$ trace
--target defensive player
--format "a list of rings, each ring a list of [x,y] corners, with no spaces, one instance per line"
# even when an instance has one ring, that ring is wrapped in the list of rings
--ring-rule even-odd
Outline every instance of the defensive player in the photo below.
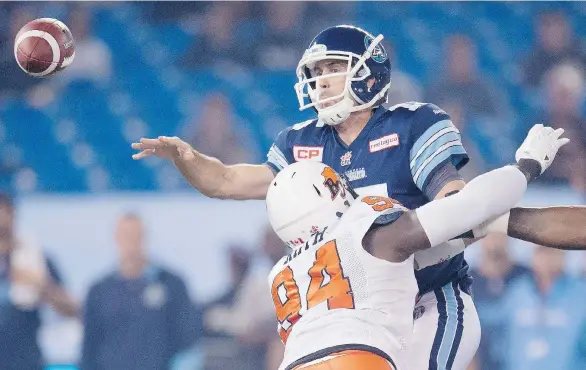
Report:
[[[461,144],[460,135],[447,114],[435,105],[411,102],[386,109],[380,106],[385,102],[390,83],[390,63],[381,42],[382,35],[374,37],[365,31],[351,26],[336,26],[325,30],[314,38],[296,69],[299,80],[295,87],[302,109],[312,107],[319,114],[316,119],[297,124],[282,131],[269,151],[267,163],[259,165],[243,164],[227,166],[216,159],[203,155],[177,137],[160,137],[156,139],[142,139],[131,147],[142,151],[133,156],[138,159],[153,155],[172,160],[191,185],[207,196],[222,199],[264,199],[268,188],[276,173],[291,163],[303,160],[321,161],[347,177],[357,191],[371,195],[390,196],[412,210],[428,202],[463,188],[465,184],[457,170],[469,159]],[[480,336],[479,321],[469,293],[471,279],[467,275],[468,266],[457,249],[442,248],[444,255],[437,256],[438,250],[428,250],[416,254],[416,261],[444,261],[438,264],[418,269],[416,275],[425,309],[422,317],[415,321],[415,339],[420,354],[414,358],[413,370],[459,368],[452,365],[457,353],[458,363],[470,361],[477,348]],[[460,325],[447,325],[448,321],[456,319]],[[444,305],[448,301],[458,301],[457,305]]]
[[[269,282],[278,320],[278,331],[286,346],[284,358],[279,370],[303,369],[356,370],[411,369],[409,357],[413,331],[413,309],[418,288],[413,269],[412,253],[439,245],[512,207],[522,196],[528,183],[549,165],[533,158],[553,158],[562,143],[553,129],[535,126],[523,145],[525,152],[516,166],[506,166],[478,177],[456,195],[429,203],[413,211],[409,211],[390,198],[378,196],[357,196],[330,166],[320,163],[308,161],[292,164],[281,171],[270,185],[266,199],[269,220],[277,235],[294,251],[280,260],[270,272]]]

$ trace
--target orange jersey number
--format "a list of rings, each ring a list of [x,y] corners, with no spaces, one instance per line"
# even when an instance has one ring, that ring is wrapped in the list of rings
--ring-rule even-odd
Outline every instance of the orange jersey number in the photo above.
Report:
[[[340,261],[335,240],[331,240],[316,251],[316,259],[308,273],[311,278],[306,296],[308,310],[327,300],[328,309],[349,308],[354,309],[354,300],[349,279],[343,276],[343,272]],[[288,266],[276,276],[272,285],[272,295],[279,323],[279,335],[285,344],[292,327],[301,317],[300,312],[302,308],[299,288],[294,278],[292,269]],[[281,297],[283,293],[279,294],[284,288],[285,303]]]
[[[392,208],[397,205],[398,206],[402,205],[397,201],[390,198],[379,196],[365,196],[361,201],[371,206],[375,210],[381,212],[387,209]]]
[[[316,260],[309,272],[311,279],[307,295],[308,299],[308,309],[309,309],[327,300],[328,309],[349,308],[354,308],[354,300],[350,284],[348,278],[344,277],[335,240],[332,240],[318,249],[316,253]]]
[[[278,274],[274,279],[271,291],[273,300],[276,310],[277,318],[280,325],[279,330],[279,334],[284,344],[285,343],[290,332],[292,326],[299,320],[300,316],[299,312],[301,309],[301,299],[298,286],[293,276],[293,272],[290,267],[287,267]],[[284,289],[286,299],[284,303],[279,295],[279,290],[281,290]]]

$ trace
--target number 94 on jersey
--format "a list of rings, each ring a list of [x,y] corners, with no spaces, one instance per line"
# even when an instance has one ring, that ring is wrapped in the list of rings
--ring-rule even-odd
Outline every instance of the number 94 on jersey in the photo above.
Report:
[[[354,300],[350,280],[344,276],[335,239],[328,242],[315,251],[305,252],[314,254],[314,258],[302,258],[294,261],[279,272],[273,280],[271,290],[273,300],[279,324],[278,331],[283,342],[285,344],[294,324],[310,309],[330,310],[343,308],[354,309]]]

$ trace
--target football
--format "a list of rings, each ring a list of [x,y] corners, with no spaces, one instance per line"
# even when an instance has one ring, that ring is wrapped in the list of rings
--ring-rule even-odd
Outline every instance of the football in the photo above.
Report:
[[[21,69],[29,75],[36,77],[44,77],[52,75],[62,70],[72,63],[75,55],[75,41],[68,27],[62,22],[56,19],[50,18],[41,18],[32,21],[23,26],[15,37],[14,54],[17,62]]]

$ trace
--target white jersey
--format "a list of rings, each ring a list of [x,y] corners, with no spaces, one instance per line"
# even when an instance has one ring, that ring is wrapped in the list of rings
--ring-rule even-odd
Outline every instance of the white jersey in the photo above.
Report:
[[[334,229],[315,233],[315,239],[296,249],[292,254],[281,259],[273,268],[269,277],[269,282],[278,320],[278,331],[286,346],[284,358],[279,370],[291,369],[297,365],[347,349],[360,349],[374,352],[386,358],[399,370],[408,369],[408,347],[411,341],[415,299],[418,289],[413,270],[413,256],[401,263],[393,263],[374,257],[363,249],[362,239],[378,216],[401,211],[386,197],[366,197],[357,199],[344,215]]]
[[[418,270],[444,262],[461,253],[465,250],[466,246],[462,239],[455,239],[442,244],[439,246],[419,251],[414,254],[415,265],[415,269]],[[370,186],[355,189],[356,192],[361,195],[376,195],[386,197],[388,197],[386,186],[382,186],[378,185]]]

